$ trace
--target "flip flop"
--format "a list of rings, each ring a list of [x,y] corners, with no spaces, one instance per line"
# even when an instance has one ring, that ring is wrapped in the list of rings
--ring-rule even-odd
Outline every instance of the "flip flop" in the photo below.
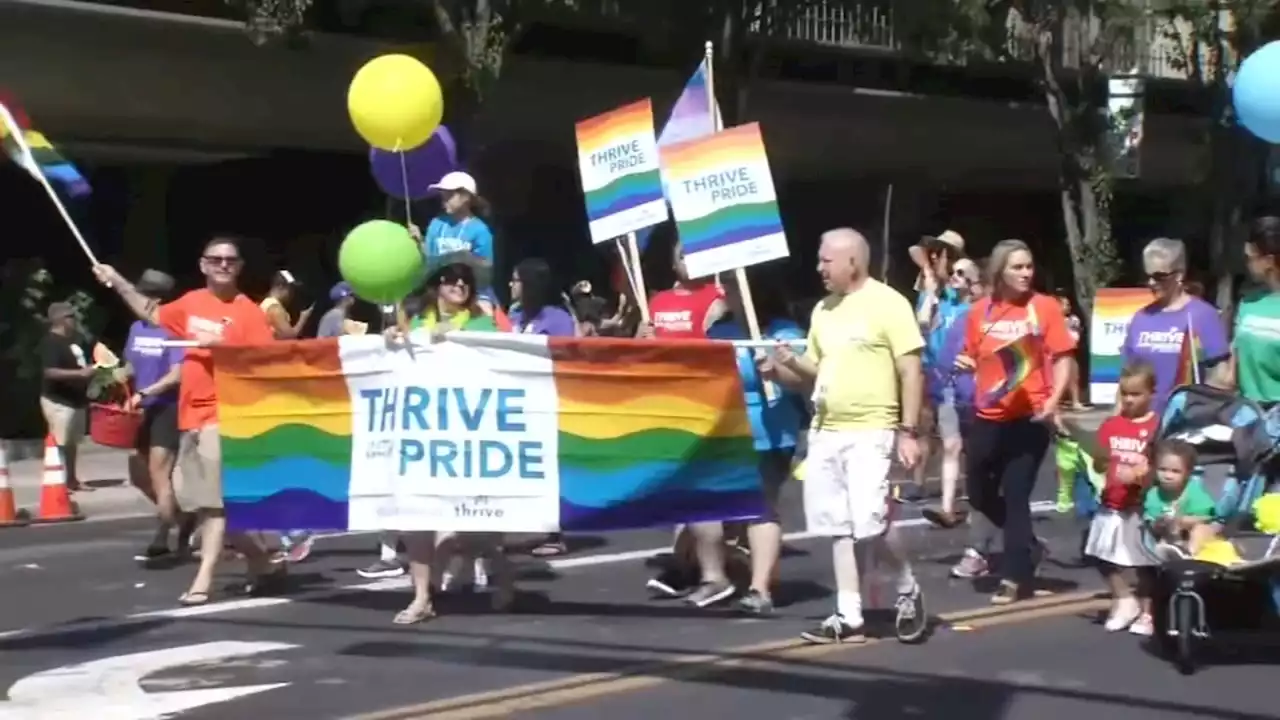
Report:
[[[434,607],[428,604],[425,608],[419,609],[406,608],[395,615],[393,619],[393,624],[400,625],[408,625],[419,624],[435,617]]]
[[[181,606],[188,607],[196,607],[205,605],[210,602],[210,594],[206,591],[190,591],[182,594],[177,601]]]

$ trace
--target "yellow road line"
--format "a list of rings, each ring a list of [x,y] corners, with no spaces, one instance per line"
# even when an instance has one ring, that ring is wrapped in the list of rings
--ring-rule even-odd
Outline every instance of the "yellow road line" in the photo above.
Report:
[[[515,713],[579,703],[586,700],[649,688],[671,681],[699,677],[728,668],[769,664],[780,660],[807,658],[873,645],[886,640],[871,639],[861,644],[811,645],[798,638],[723,649],[715,653],[675,656],[609,672],[576,674],[569,677],[465,695],[352,716],[346,720],[474,720],[505,717]],[[1079,592],[1043,597],[1003,607],[991,606],[945,614],[938,617],[942,624],[964,624],[973,628],[1002,625],[1104,608],[1108,601],[1094,592]]]

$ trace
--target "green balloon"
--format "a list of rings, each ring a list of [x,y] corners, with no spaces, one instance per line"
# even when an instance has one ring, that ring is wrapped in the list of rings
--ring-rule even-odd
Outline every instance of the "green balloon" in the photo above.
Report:
[[[387,220],[373,220],[360,225],[349,232],[339,250],[338,263],[340,274],[358,297],[374,304],[394,304],[400,302],[414,290],[422,277],[424,260],[419,246],[406,227]]]

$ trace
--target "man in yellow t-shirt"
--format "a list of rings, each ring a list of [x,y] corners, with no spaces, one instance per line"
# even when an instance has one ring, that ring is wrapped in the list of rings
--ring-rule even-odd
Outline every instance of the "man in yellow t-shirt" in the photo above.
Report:
[[[890,472],[895,458],[909,470],[918,461],[917,422],[924,393],[920,354],[924,344],[911,304],[904,296],[867,275],[870,251],[864,236],[845,227],[823,234],[817,267],[829,294],[813,311],[806,353],[798,357],[781,345],[760,362],[761,373],[789,386],[813,391],[814,415],[808,439],[804,501],[808,530],[833,537],[833,561],[837,591],[837,611],[802,638],[817,643],[858,642],[865,638],[857,556],[873,549],[897,567],[897,630],[902,641],[922,639],[927,626],[923,595],[890,522]]]

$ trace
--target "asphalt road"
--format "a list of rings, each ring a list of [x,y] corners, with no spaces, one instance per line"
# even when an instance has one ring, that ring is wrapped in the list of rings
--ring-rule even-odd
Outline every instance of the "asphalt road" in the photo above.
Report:
[[[389,620],[410,598],[403,580],[364,582],[352,572],[373,558],[371,537],[322,539],[312,560],[293,568],[291,590],[284,598],[229,599],[203,608],[176,608],[174,601],[189,580],[191,567],[144,572],[130,558],[150,535],[146,521],[106,522],[0,533],[0,679],[10,700],[0,704],[0,720],[269,717],[380,720],[501,717],[649,719],[656,713],[753,718],[880,718],[941,716],[1048,720],[1082,712],[1116,719],[1201,717],[1251,720],[1275,705],[1265,700],[1267,665],[1213,668],[1185,682],[1128,636],[1109,636],[1076,615],[1092,606],[1089,594],[1099,586],[1092,572],[1074,565],[1077,527],[1058,517],[1037,524],[1054,551],[1044,585],[1055,593],[1011,614],[990,609],[980,588],[946,578],[947,567],[963,546],[962,533],[928,530],[912,520],[908,532],[932,613],[943,618],[925,646],[907,647],[888,640],[856,648],[797,648],[796,634],[830,612],[830,564],[825,541],[797,537],[787,544],[778,614],[768,619],[743,618],[726,609],[695,611],[676,603],[647,600],[643,555],[670,542],[664,530],[578,538],[574,554],[551,563],[519,557],[521,591],[514,614],[493,614],[484,597],[442,597],[440,618],[426,625],[396,628]],[[785,511],[788,527],[799,527],[794,487]],[[888,612],[868,614],[875,628],[888,626]]]

